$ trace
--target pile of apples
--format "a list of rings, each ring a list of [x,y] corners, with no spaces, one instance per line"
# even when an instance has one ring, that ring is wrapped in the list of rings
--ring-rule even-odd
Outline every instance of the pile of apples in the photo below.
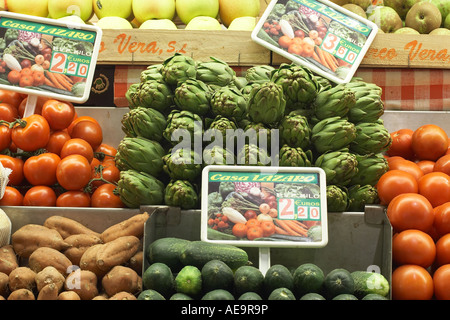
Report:
[[[375,23],[379,27],[379,31],[383,33],[408,34],[427,34],[450,35],[450,0],[346,0],[330,0],[333,2]]]
[[[31,7],[29,1],[23,0],[0,0],[0,9],[13,12],[57,19],[62,19],[80,23],[94,23],[103,29],[130,29],[134,28],[149,29],[176,29],[183,28],[193,30],[220,30],[224,29],[239,30],[253,30],[256,24],[256,19],[259,15],[261,7],[260,0],[36,0]],[[176,24],[175,21],[181,21],[182,24]]]

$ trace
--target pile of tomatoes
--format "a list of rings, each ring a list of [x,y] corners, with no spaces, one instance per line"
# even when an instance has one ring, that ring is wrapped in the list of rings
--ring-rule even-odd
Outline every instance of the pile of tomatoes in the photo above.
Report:
[[[426,124],[414,130],[406,128],[391,133],[393,143],[386,155],[389,166],[389,170],[378,180],[377,187],[381,203],[387,206],[387,215],[394,231],[392,242],[393,273],[392,278],[392,296],[394,300],[450,300],[450,147],[449,138],[445,130],[436,125]]]
[[[0,89],[0,162],[4,168],[12,169],[4,195],[0,200],[0,206],[47,206],[70,207],[125,207],[115,191],[121,173],[115,165],[114,157],[117,151],[114,147],[103,143],[103,134],[101,126],[97,120],[88,116],[78,116],[72,103],[39,97],[33,115],[23,117],[28,98],[16,92]]]

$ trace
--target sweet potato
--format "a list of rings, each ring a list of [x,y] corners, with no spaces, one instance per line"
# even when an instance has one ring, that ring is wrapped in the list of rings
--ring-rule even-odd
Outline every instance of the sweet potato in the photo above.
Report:
[[[33,270],[26,266],[22,266],[15,269],[9,274],[9,287],[11,291],[15,291],[19,289],[26,289],[32,291],[36,288],[36,284],[35,280],[36,274]]]
[[[102,279],[102,286],[106,293],[111,297],[120,292],[124,291],[133,294],[138,294],[142,289],[142,280],[140,276],[132,269],[128,267],[118,265],[112,268]]]
[[[0,272],[2,272],[8,275],[13,270],[19,266],[18,260],[13,248],[12,245],[6,245],[0,248]]]
[[[36,300],[34,295],[32,291],[27,289],[21,288],[23,289],[19,289],[12,291],[7,300]]]
[[[127,262],[138,250],[140,246],[140,241],[138,237],[132,236],[122,236],[103,244],[97,252],[97,265],[101,270],[108,271],[112,269],[115,266],[121,265]]]
[[[4,297],[8,295],[9,291],[9,275],[6,274],[2,272],[0,272],[0,296],[2,296]]]
[[[111,226],[105,230],[101,234],[101,238],[105,243],[116,239],[123,236],[134,236],[138,238],[142,238],[144,231],[144,225],[149,217],[149,213],[145,212],[144,213],[135,215],[126,220]]]
[[[90,247],[85,251],[80,259],[80,265],[79,265],[82,270],[88,270],[94,273],[99,278],[103,277],[106,272],[108,271],[104,271],[99,268],[97,264],[97,253],[104,244],[98,244]]]
[[[81,300],[80,296],[75,292],[73,291],[63,291],[58,295],[57,300]]]
[[[109,300],[137,300],[136,296],[128,292],[122,291],[115,294],[111,297],[110,296]]]
[[[59,293],[63,287],[64,286],[65,278],[55,267],[51,266],[47,266],[41,271],[37,273],[35,279],[38,292],[39,290],[40,292],[43,288],[43,287],[49,284],[55,284],[57,288]]]
[[[0,295],[0,301],[5,300],[7,300],[3,297],[5,296]]]
[[[59,291],[57,286],[55,283],[51,283],[46,285],[39,291],[38,295],[37,300],[57,300],[59,293]]]
[[[67,274],[67,270],[72,266],[72,262],[61,252],[52,248],[46,247],[41,247],[37,249],[30,255],[28,263],[30,268],[37,273],[41,271],[48,266],[52,266],[55,268],[64,276]]]
[[[101,244],[102,242],[99,236],[91,234],[75,234],[77,235],[72,235],[64,239],[71,246],[63,252],[71,261],[73,265],[80,265],[80,261],[81,257],[86,250],[90,247],[96,244]]]
[[[100,236],[100,234],[92,230],[79,222],[69,218],[61,216],[55,215],[50,217],[45,220],[43,225],[48,228],[53,229],[59,232],[63,239],[64,239],[72,235],[79,234],[90,234]]]
[[[109,299],[106,294],[101,294],[96,296],[91,300],[107,300]]]
[[[14,232],[11,237],[11,243],[16,254],[22,257],[27,258],[37,249],[41,247],[47,247],[52,248],[59,251],[68,248],[69,245],[66,243],[58,231],[51,229],[41,225],[33,224],[28,224],[23,226]]]
[[[65,283],[65,290],[69,291],[73,291],[78,294],[81,300],[90,300],[98,295],[97,280],[97,276],[92,271],[86,270],[77,269],[67,276]]]
[[[136,252],[136,254],[131,257],[126,266],[128,266],[134,270],[140,275],[142,275],[142,270],[144,255],[143,250],[139,250],[141,251]]]

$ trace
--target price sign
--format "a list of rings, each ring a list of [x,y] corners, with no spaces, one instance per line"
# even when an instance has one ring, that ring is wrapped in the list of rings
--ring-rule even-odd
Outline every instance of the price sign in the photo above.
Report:
[[[102,33],[99,27],[80,24],[1,11],[0,17],[0,43],[1,66],[0,71],[0,88],[15,91],[33,96],[43,96],[78,103],[82,103],[88,100],[96,65]]]
[[[252,39],[256,42],[297,64],[304,66],[336,83],[346,83],[351,80],[377,33],[378,29],[376,24],[355,14],[328,0],[272,0],[254,29],[252,33]],[[286,37],[291,38],[291,43],[285,41]]]
[[[203,241],[233,244],[241,246],[273,247],[324,247],[328,240],[326,198],[326,184],[324,171],[320,168],[259,167],[251,166],[206,166],[203,172],[202,181],[202,208],[201,237]]]

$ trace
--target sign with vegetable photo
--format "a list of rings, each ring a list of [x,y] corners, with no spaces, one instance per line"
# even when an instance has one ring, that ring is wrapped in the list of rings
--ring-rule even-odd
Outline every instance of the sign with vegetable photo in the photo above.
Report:
[[[211,241],[228,242],[248,246],[268,246],[323,247],[327,242],[327,221],[325,181],[321,168],[302,168],[296,171],[288,168],[277,168],[276,172],[273,168],[256,169],[252,167],[231,167],[207,166],[203,174],[202,189],[202,235],[204,241]]]
[[[50,97],[63,100],[82,103],[88,99],[93,75],[96,63],[101,32],[99,28],[92,26],[81,26],[59,22],[55,20],[5,12],[0,12],[0,87],[32,95]]]
[[[252,33],[252,39],[258,43],[298,64],[309,68],[313,71],[337,83],[345,83],[350,81],[352,77],[377,33],[378,28],[374,23],[326,0],[280,0],[271,2]]]

